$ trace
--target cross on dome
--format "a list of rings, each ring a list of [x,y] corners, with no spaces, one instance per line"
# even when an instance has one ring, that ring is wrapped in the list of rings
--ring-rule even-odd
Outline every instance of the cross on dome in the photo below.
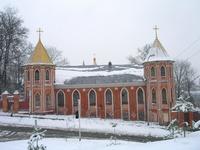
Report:
[[[39,39],[40,41],[41,33],[42,32],[43,32],[40,27],[36,32],[40,33],[39,34]]]
[[[157,33],[157,29],[158,31],[159,29],[156,24],[154,28],[152,28],[156,31],[155,32],[156,39],[158,39]]]

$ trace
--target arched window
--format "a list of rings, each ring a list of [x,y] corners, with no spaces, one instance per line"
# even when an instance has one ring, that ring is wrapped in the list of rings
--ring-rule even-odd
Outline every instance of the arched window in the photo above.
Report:
[[[89,94],[89,102],[90,106],[95,106],[96,104],[96,94],[94,90],[91,90]]]
[[[161,70],[161,76],[165,76],[166,72],[165,74],[165,68],[166,67],[162,66],[160,72]]]
[[[27,71],[27,80],[30,81],[30,73],[31,72]]]
[[[144,104],[144,101],[143,90],[140,88],[137,92],[138,104]]]
[[[73,106],[78,106],[78,101],[80,98],[78,91],[75,91],[73,94]]]
[[[162,89],[162,102],[163,104],[167,104],[167,94],[166,89]]]
[[[40,75],[38,70],[36,70],[35,73],[35,80],[39,80],[40,79]]]
[[[154,77],[155,77],[156,72],[155,74],[155,68],[153,66],[151,69],[151,76]]]
[[[64,93],[61,91],[59,91],[58,96],[58,107],[64,107]]]
[[[121,93],[122,103],[123,104],[128,104],[128,95],[127,90],[123,89]]]
[[[138,119],[142,121],[144,121],[144,112],[139,112],[138,115]]]
[[[154,88],[152,91],[152,103],[156,103],[156,92]]]
[[[49,70],[46,70],[46,80],[49,80]]]
[[[112,93],[110,89],[109,88],[106,92],[106,96],[105,94],[106,100],[106,105],[112,105]]]
[[[37,93],[35,96],[35,107],[37,107],[35,108],[40,107],[40,95]]]
[[[46,106],[47,108],[51,107],[51,98],[50,94],[47,94],[46,97]]]

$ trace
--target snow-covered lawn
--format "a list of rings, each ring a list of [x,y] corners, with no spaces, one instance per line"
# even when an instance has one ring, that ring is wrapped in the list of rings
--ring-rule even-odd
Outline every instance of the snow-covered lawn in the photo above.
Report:
[[[200,131],[192,133],[185,138],[178,138],[170,140],[153,142],[143,143],[134,142],[122,141],[117,141],[118,144],[116,145],[111,144],[111,141],[107,140],[90,140],[84,139],[80,142],[76,139],[62,139],[54,138],[44,139],[41,141],[43,145],[47,146],[47,150],[68,150],[66,149],[73,150],[124,150],[134,150],[132,149],[139,150],[175,150],[199,150],[200,148],[200,141],[199,143],[200,137]],[[27,140],[19,140],[21,141],[16,141],[6,142],[0,143],[0,146],[2,150],[6,149],[7,150],[26,150],[27,148]]]
[[[149,125],[148,127],[146,122],[136,121],[126,121],[113,119],[109,119],[89,118],[81,118],[81,130],[85,132],[94,132],[109,133],[113,133],[113,129],[111,123],[117,123],[116,132],[117,134],[124,135],[148,136],[160,137],[164,137],[168,135],[169,135],[169,131],[164,127],[157,125],[154,123],[150,123],[150,127]],[[5,113],[0,112],[0,125],[6,125],[8,124],[14,126],[31,126],[31,128],[34,124],[35,120],[37,120],[38,126],[44,128],[58,129],[67,130],[78,130],[78,119],[75,119],[74,116],[64,116],[48,115],[42,116],[36,115],[38,116],[33,116],[23,115],[23,117],[19,117],[16,113],[14,117],[7,116],[9,115]]]

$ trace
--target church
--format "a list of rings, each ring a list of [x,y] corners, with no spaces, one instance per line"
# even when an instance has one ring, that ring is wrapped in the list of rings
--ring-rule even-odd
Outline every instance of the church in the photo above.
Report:
[[[24,66],[24,84],[25,100],[29,102],[29,113],[50,113],[64,115],[73,115],[79,111],[78,106],[80,101],[80,111],[81,117],[113,118],[128,120],[141,120],[151,122],[158,122],[162,124],[170,122],[172,118],[170,109],[175,103],[175,87],[173,73],[173,65],[174,61],[169,56],[159,40],[156,31],[156,36],[152,46],[142,66],[130,64],[124,65],[115,65],[111,63],[107,65],[96,65],[94,60],[94,65],[66,66],[56,66],[50,58],[44,46],[40,37],[38,42],[32,54]]]

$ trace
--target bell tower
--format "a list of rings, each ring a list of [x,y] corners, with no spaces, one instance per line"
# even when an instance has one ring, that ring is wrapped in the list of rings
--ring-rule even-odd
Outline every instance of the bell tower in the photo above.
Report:
[[[155,31],[155,39],[151,48],[143,64],[144,66],[144,76],[146,80],[146,84],[147,104],[147,120],[151,122],[158,122],[161,124],[167,123],[171,121],[171,114],[170,109],[175,102],[175,89],[174,84],[173,69],[173,65],[174,61],[170,58],[165,49],[162,45],[158,38],[157,31],[158,29],[156,25],[154,29]]]
[[[47,52],[41,41],[41,31],[40,27],[38,31],[39,35],[39,39],[37,44],[35,48],[27,62],[24,66],[24,75],[25,99],[29,101],[29,112],[32,113],[45,113],[51,111],[55,111],[55,103],[54,99],[55,99],[54,91],[55,71],[55,66],[52,61]]]

